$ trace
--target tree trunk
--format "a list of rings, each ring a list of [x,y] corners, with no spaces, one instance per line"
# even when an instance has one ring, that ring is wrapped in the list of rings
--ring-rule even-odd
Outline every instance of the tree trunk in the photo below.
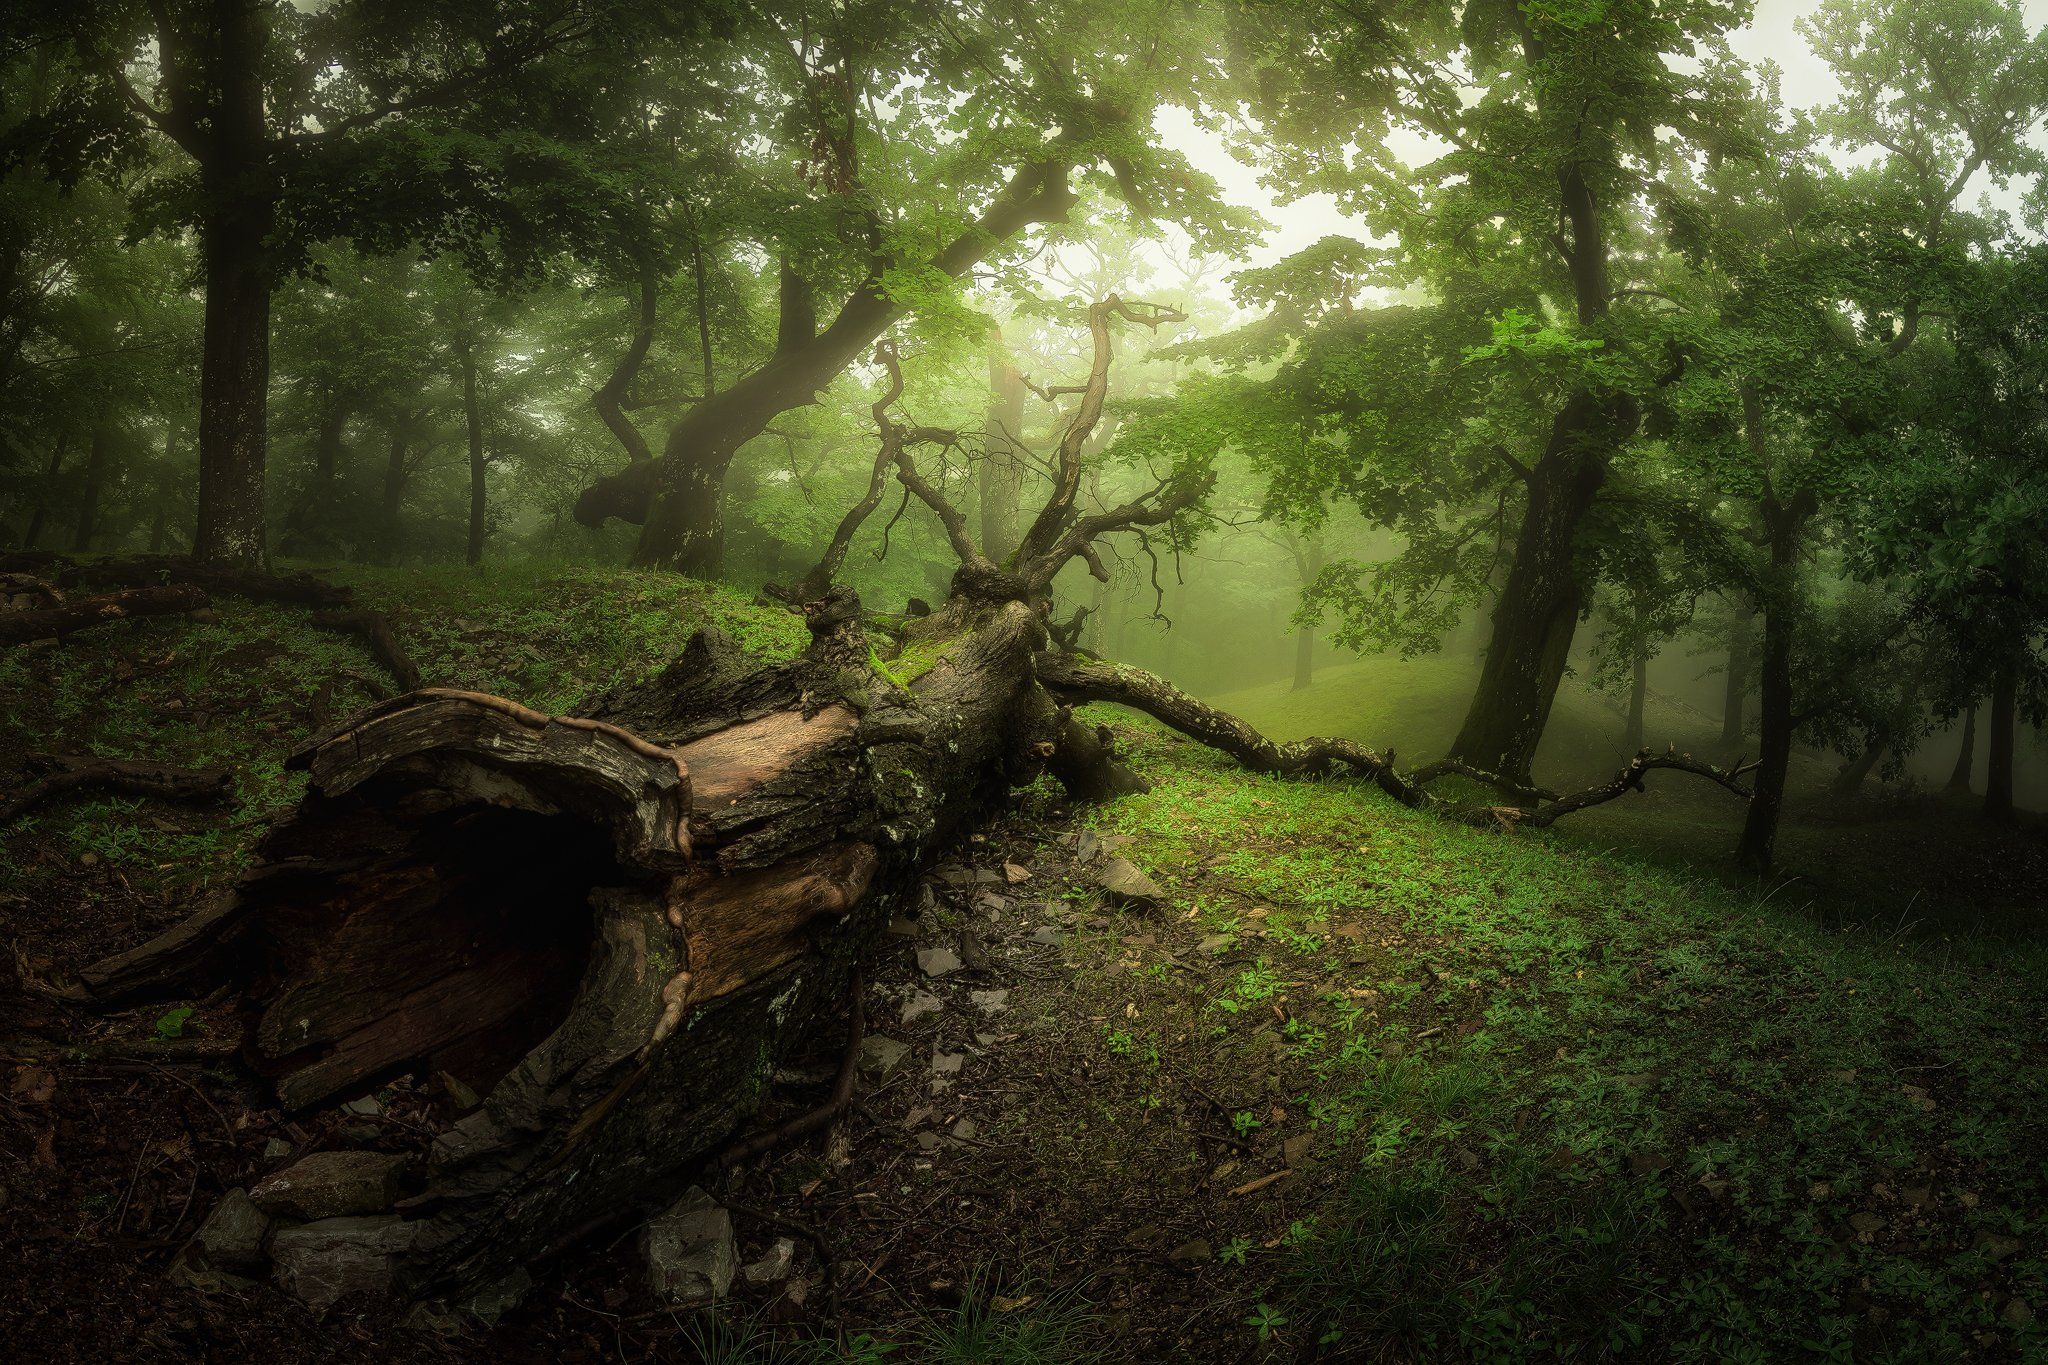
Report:
[[[466,563],[474,565],[481,563],[486,537],[486,470],[487,462],[478,394],[478,368],[472,347],[465,343],[461,350],[464,412],[468,439],[470,481]]]
[[[1293,681],[1291,690],[1300,691],[1310,688],[1313,678],[1313,659],[1315,640],[1313,631],[1305,628],[1297,631]]]
[[[1631,691],[1623,747],[1627,754],[1636,754],[1643,746],[1645,727],[1644,716],[1647,692],[1647,669],[1649,658],[1647,650],[1638,648],[1633,659]]]
[[[1311,538],[1305,547],[1290,537],[1289,545],[1293,552],[1304,591],[1314,586],[1322,572],[1324,553],[1321,537]],[[1294,677],[1291,691],[1306,690],[1312,684],[1314,663],[1315,635],[1313,628],[1305,627],[1297,631]]]
[[[650,268],[640,277],[632,297],[634,305],[634,330],[628,346],[604,384],[592,394],[592,404],[607,427],[624,448],[630,461],[637,464],[649,461],[652,457],[646,438],[624,407],[625,400],[632,392],[651,346],[657,323],[658,281]]]
[[[1888,748],[1888,742],[1876,739],[1868,743],[1855,759],[1843,763],[1830,787],[1830,795],[1838,799],[1854,797],[1861,789],[1864,782]]]
[[[2011,661],[2001,662],[1994,676],[1990,717],[1986,791],[1984,809],[1987,818],[2001,823],[2010,822],[2015,814],[2014,789],[2017,695],[2017,669]]]
[[[23,534],[20,549],[34,550],[41,537],[47,517],[48,504],[55,490],[55,483],[61,473],[69,439],[68,434],[60,434],[53,445],[46,469],[44,486],[40,493]]]
[[[329,529],[334,519],[340,468],[347,425],[356,406],[353,394],[330,393],[316,431],[313,468],[305,489],[289,515],[279,548],[281,553],[297,557],[330,557],[337,551]]]
[[[1023,376],[1009,356],[998,332],[992,333],[989,360],[991,401],[985,425],[983,455],[977,469],[977,488],[980,518],[980,543],[984,554],[998,565],[1005,563],[1017,547],[1024,450],[1022,439],[1025,392]]]
[[[785,326],[776,356],[721,393],[707,396],[670,429],[661,458],[600,479],[580,496],[574,513],[581,524],[596,527],[614,517],[644,526],[631,560],[637,566],[663,567],[698,576],[715,576],[723,566],[724,532],[720,506],[726,473],[736,452],[781,413],[810,402],[901,315],[901,310],[876,279],[853,291],[830,326],[801,341]],[[1000,244],[1032,224],[1062,218],[1074,200],[1061,166],[1039,163],[1019,170],[973,227],[935,254],[928,264],[950,277],[958,278]]]
[[[198,514],[192,557],[203,564],[247,570],[260,569],[266,563],[265,498],[266,429],[271,307],[275,276],[267,241],[275,221],[274,168],[269,164],[263,84],[268,72],[265,7],[242,0],[229,0],[220,7],[209,68],[219,88],[208,112],[207,151],[201,166],[202,191],[211,207],[200,229],[205,291],[200,397]]]
[[[409,476],[409,449],[408,430],[403,418],[398,418],[392,425],[383,479],[381,504],[380,559],[387,564],[396,563],[401,550],[403,539],[402,515],[404,495]]]
[[[1768,543],[1769,562],[1764,589],[1758,596],[1763,618],[1762,647],[1759,662],[1759,705],[1760,749],[1753,791],[1736,851],[1737,864],[1759,874],[1771,871],[1796,723],[1792,673],[1798,564],[1803,529],[1815,506],[1811,495],[1802,493],[1788,506],[1767,495],[1760,508]],[[1752,392],[1744,393],[1752,448],[1762,448],[1761,409]]]
[[[1977,702],[1972,702],[1965,711],[1958,754],[1945,788],[1948,792],[1966,794],[1971,791],[1976,739]]]
[[[1732,748],[1741,745],[1744,737],[1745,708],[1752,664],[1751,653],[1751,631],[1755,613],[1745,602],[1745,609],[1737,618],[1732,628],[1724,682],[1724,704],[1721,740],[1723,746]]]
[[[227,978],[243,994],[246,1055],[290,1110],[339,1102],[401,1072],[458,1079],[430,1145],[413,1155],[408,1196],[386,1213],[310,1226],[306,1237],[361,1241],[387,1255],[395,1294],[457,1302],[594,1230],[671,1201],[761,1101],[776,1064],[811,1021],[840,1007],[853,965],[962,825],[1057,754],[1068,720],[1033,679],[1032,653],[1046,639],[1038,616],[1020,603],[977,610],[956,600],[924,624],[938,637],[933,666],[903,690],[865,670],[870,646],[844,591],[811,609],[814,648],[790,665],[749,670],[732,644],[703,634],[658,678],[598,695],[571,716],[547,718],[496,697],[423,691],[377,706],[292,759],[311,774],[307,797],[266,836],[240,888],[184,927],[84,973],[102,999]],[[289,1286],[293,1229],[272,1240]]]
[[[1477,688],[1451,752],[1455,758],[1519,783],[1529,783],[1534,757],[1562,678],[1583,600],[1575,553],[1577,533],[1606,478],[1608,451],[1635,423],[1634,406],[1619,400],[1606,403],[1579,393],[1558,413],[1546,455],[1529,471],[1527,503],[1512,562],[1493,614],[1493,629]]]
[[[1775,840],[1789,767],[1794,725],[1791,666],[1792,654],[1792,629],[1783,605],[1767,599],[1763,606],[1763,638],[1759,664],[1759,700],[1760,752],[1754,787],[1736,853],[1738,864],[1754,872],[1768,872],[1773,864]]]
[[[90,441],[88,459],[81,487],[72,547],[74,554],[88,551],[97,529],[101,499],[112,456],[112,437],[105,423],[94,426]]]

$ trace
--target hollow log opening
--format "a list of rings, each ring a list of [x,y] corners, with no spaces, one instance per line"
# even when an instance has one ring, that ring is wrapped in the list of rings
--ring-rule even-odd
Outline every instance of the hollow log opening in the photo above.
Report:
[[[257,929],[249,1057],[289,1109],[350,1097],[405,1071],[449,1076],[478,1095],[487,1092],[566,1018],[587,965],[594,931],[589,897],[595,889],[632,880],[615,858],[609,832],[578,817],[466,804],[427,816],[397,849],[338,877],[311,876],[279,887]],[[362,797],[375,802],[386,783],[367,784]]]

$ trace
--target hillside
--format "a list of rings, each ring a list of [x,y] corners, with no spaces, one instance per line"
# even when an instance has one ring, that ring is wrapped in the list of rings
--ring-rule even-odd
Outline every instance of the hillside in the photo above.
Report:
[[[410,1325],[340,1313],[318,1322],[265,1285],[208,1294],[163,1280],[175,1252],[222,1194],[347,1124],[400,1131],[416,1092],[407,1077],[377,1091],[375,1117],[279,1114],[221,1049],[236,1026],[210,1003],[97,1019],[30,996],[9,1008],[3,1227],[9,1279],[64,1289],[0,1307],[8,1332],[77,1346],[233,1340],[278,1359],[511,1358],[873,1359],[884,1342],[911,1360],[1292,1359],[1318,1344],[1333,1358],[2007,1360],[2042,1345],[2033,1315],[2048,1301],[2048,1054],[2011,1024],[2048,1013],[2041,943],[1822,921],[1797,902],[1607,850],[1599,829],[1510,837],[1442,824],[1355,785],[1258,779],[1149,725],[1110,716],[1154,790],[1079,812],[1043,784],[936,870],[923,914],[899,926],[867,984],[871,1029],[907,1047],[865,1079],[856,1109],[827,1144],[795,1144],[706,1185],[794,1228],[809,1307],[767,1286],[714,1320],[651,1310],[632,1237],[619,1235],[533,1269],[539,1288],[501,1321]],[[122,799],[73,799],[0,831],[7,885],[0,925],[31,983],[138,940],[231,875],[264,817],[296,795],[276,759],[375,678],[367,656],[288,611],[224,601],[218,625],[138,621],[7,658],[0,760],[37,748],[100,748],[236,767],[235,815]],[[668,660],[697,625],[716,624],[771,654],[798,640],[788,615],[669,578],[538,571],[523,575],[361,574],[360,591],[393,609],[429,681],[488,688],[544,708]],[[1457,709],[1452,677],[1357,666],[1303,694],[1251,693],[1229,700],[1278,732],[1322,729],[1340,711],[1359,735],[1427,754]],[[1125,856],[1160,884],[1157,904],[1112,907],[1094,885],[1108,856]],[[780,1112],[806,1108],[840,1045],[830,1035],[777,1085]],[[1612,723],[1597,701],[1573,695],[1559,705],[1558,737],[1588,739]],[[744,1256],[764,1252],[778,1225],[740,1220]],[[1661,821],[1682,797],[1655,792],[1628,819]],[[930,975],[922,949],[946,949],[968,965]],[[1710,827],[1671,844],[1703,858]]]

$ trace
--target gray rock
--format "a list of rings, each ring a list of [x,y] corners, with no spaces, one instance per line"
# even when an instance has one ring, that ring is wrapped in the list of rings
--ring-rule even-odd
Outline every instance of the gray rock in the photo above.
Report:
[[[271,1216],[311,1220],[376,1213],[388,1210],[398,1197],[400,1180],[407,1159],[400,1155],[353,1151],[315,1152],[257,1183],[249,1192],[256,1206]]]
[[[272,1137],[266,1141],[263,1151],[263,1160],[268,1161],[276,1161],[290,1155],[294,1148],[292,1143],[282,1138]]]
[[[1093,878],[1096,885],[1113,902],[1133,908],[1143,909],[1156,906],[1165,900],[1165,893],[1151,878],[1126,859],[1112,856],[1094,871]]]
[[[1005,988],[971,991],[969,995],[970,1001],[985,1014],[992,1015],[1004,1012],[1008,1007],[1009,990]]]
[[[759,1259],[742,1267],[740,1274],[749,1284],[763,1284],[777,1282],[788,1276],[794,1261],[795,1245],[792,1239],[780,1236],[771,1245],[767,1252]]]
[[[736,1251],[730,1214],[700,1188],[692,1187],[668,1210],[648,1223],[641,1246],[648,1262],[651,1288],[657,1300],[672,1304],[709,1302],[723,1298],[730,1288],[736,1269]]]
[[[533,1286],[532,1276],[524,1267],[518,1267],[502,1279],[478,1291],[462,1304],[463,1311],[487,1326],[494,1326],[502,1315],[518,1305]]]
[[[918,991],[904,1004],[901,1013],[901,1022],[907,1024],[925,1015],[938,1013],[943,1007],[943,1002],[935,995],[928,992]]]
[[[1199,951],[1212,956],[1221,955],[1236,943],[1235,936],[1227,933],[1213,933],[1203,937],[1197,945]]]
[[[961,959],[952,949],[944,947],[920,949],[916,955],[918,965],[927,977],[939,978],[959,970],[963,965]]]
[[[261,1268],[267,1260],[265,1246],[271,1230],[272,1219],[257,1207],[245,1190],[238,1188],[229,1191],[216,1203],[192,1240],[187,1255],[196,1254],[208,1268],[219,1270],[241,1270]]]
[[[1063,942],[1064,936],[1056,927],[1048,925],[1035,929],[1029,937],[1029,941],[1035,944],[1046,946],[1057,946]]]
[[[958,1075],[962,1069],[965,1059],[965,1053],[941,1053],[935,1051],[932,1062],[932,1069],[935,1074],[943,1076]]]
[[[1213,1259],[1213,1252],[1209,1243],[1202,1239],[1193,1239],[1177,1246],[1167,1253],[1169,1260],[1176,1263],[1189,1264],[1206,1262]]]
[[[392,1291],[392,1258],[411,1247],[417,1228],[394,1214],[372,1217],[334,1217],[274,1231],[270,1248],[278,1284],[320,1314],[345,1297],[383,1297]]]
[[[910,1052],[909,1044],[883,1035],[869,1034],[862,1039],[857,1062],[859,1073],[875,1081],[885,1080],[901,1068]]]

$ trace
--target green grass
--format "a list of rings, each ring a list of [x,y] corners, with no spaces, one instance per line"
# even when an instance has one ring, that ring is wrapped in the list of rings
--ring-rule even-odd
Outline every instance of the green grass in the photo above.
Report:
[[[56,843],[71,862],[111,868],[144,888],[182,894],[223,882],[238,871],[265,818],[298,799],[304,779],[282,770],[282,758],[315,731],[316,698],[327,689],[329,710],[338,719],[371,699],[361,679],[391,684],[357,639],[313,628],[306,609],[221,597],[211,626],[159,618],[76,635],[59,648],[0,652],[0,692],[13,702],[0,719],[0,760],[11,766],[31,750],[56,750],[229,768],[235,777],[236,812],[228,822],[212,812],[182,812],[135,798],[93,798],[50,805],[0,832],[0,876],[33,880],[21,856],[29,842]],[[763,659],[790,657],[807,641],[807,631],[786,609],[756,606],[732,590],[665,575],[528,565],[495,567],[487,574],[464,568],[322,570],[389,615],[428,683],[502,694],[549,713],[564,710],[589,693],[664,666],[678,656],[693,631],[716,626]]]
[[[2048,955],[2040,946],[1834,928],[1703,877],[1557,840],[1497,836],[1406,811],[1364,786],[1258,779],[1136,725],[1137,760],[1157,786],[1105,812],[1141,865],[1169,876],[1178,912],[1208,927],[1265,926],[1256,961],[1205,985],[1212,1049],[1227,1050],[1276,1005],[1317,1131],[1342,1141],[1349,1175],[1269,1260],[1249,1263],[1285,1323],[1274,1337],[1426,1359],[1955,1360],[2045,1349],[2036,1330],[2016,1320],[2048,1302],[2048,1066],[2038,1022],[2048,1016]]]
[[[1976,805],[1905,789],[1887,806],[1867,799],[1843,804],[1825,795],[1839,760],[1795,751],[1778,843],[1778,880],[1764,887],[1743,883],[1730,860],[1744,817],[1743,802],[1712,784],[1680,774],[1655,774],[1646,790],[1563,820],[1544,838],[1580,848],[1610,850],[1682,873],[1761,893],[1783,882],[1775,898],[1820,917],[1948,929],[2032,931],[2048,898],[2048,840],[2039,828],[2023,843],[1977,819]],[[1297,692],[1282,682],[1208,699],[1283,741],[1319,734],[1350,737],[1380,749],[1393,748],[1403,766],[1417,766],[1447,752],[1476,682],[1476,663],[1433,656],[1412,660],[1384,657],[1318,670],[1313,687]],[[1611,701],[1569,677],[1561,688],[1534,767],[1538,780],[1563,790],[1609,778],[1630,758],[1621,743],[1625,720]],[[1725,763],[1740,755],[1721,751],[1718,719],[1652,691],[1646,711],[1646,738]],[[1469,789],[1473,801],[1493,798]]]

